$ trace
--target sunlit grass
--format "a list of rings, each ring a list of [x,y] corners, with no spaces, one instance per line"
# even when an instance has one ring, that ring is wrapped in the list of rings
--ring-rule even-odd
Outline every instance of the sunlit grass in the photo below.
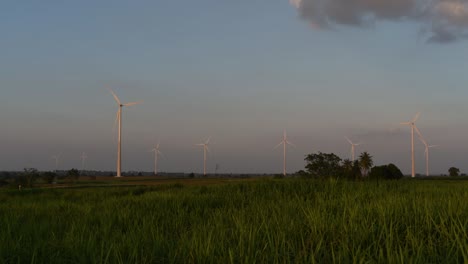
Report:
[[[468,181],[427,181],[353,182],[290,179],[284,180],[265,180],[206,186],[183,185],[183,182],[157,186],[46,190],[5,190],[0,192],[0,262],[67,263],[249,263],[413,263],[468,263]]]

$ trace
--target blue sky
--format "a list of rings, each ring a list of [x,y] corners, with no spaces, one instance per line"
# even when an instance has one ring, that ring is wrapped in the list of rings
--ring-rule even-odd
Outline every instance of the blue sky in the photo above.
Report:
[[[0,85],[0,148],[0,170],[18,170],[28,166],[45,170],[53,168],[52,154],[62,153],[61,168],[80,167],[80,153],[88,152],[88,169],[113,170],[115,166],[116,148],[112,128],[117,107],[105,87],[112,87],[123,101],[145,100],[145,104],[125,109],[123,118],[124,170],[152,170],[151,146],[159,137],[165,158],[159,163],[162,171],[202,172],[202,149],[193,146],[211,135],[213,142],[209,159],[209,171],[219,164],[221,172],[239,172],[266,173],[282,171],[282,152],[273,148],[281,139],[283,128],[297,147],[288,151],[288,172],[304,168],[304,154],[318,151],[335,153],[344,158],[349,157],[349,146],[343,136],[364,142],[356,151],[370,151],[378,165],[393,162],[408,174],[410,170],[410,128],[398,126],[400,122],[409,121],[417,111],[423,112],[417,125],[430,143],[441,147],[431,150],[431,172],[444,174],[451,165],[468,171],[464,156],[468,153],[466,139],[468,106],[465,102],[468,97],[466,66],[468,59],[467,41],[460,40],[449,43],[429,43],[419,34],[421,25],[412,21],[378,20],[370,27],[339,25],[330,30],[311,29],[308,20],[300,17],[298,10],[285,0],[216,1],[212,0],[182,1],[4,1],[0,9]],[[417,173],[424,173],[423,145],[416,142]]]

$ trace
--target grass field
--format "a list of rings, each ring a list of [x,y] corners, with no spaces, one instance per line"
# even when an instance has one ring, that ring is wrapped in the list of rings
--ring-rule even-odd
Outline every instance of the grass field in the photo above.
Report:
[[[378,182],[354,182],[326,180],[282,179],[235,180],[197,179],[160,182],[149,186],[122,186],[100,187],[64,189],[0,190],[0,263],[334,263],[468,263],[468,181],[425,181],[409,180]]]

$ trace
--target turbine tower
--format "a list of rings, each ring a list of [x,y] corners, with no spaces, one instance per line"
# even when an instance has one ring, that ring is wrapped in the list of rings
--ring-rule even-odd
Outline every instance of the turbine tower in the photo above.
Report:
[[[81,160],[82,162],[81,167],[81,171],[83,172],[85,168],[85,162],[88,157],[86,153],[84,151],[81,156]]]
[[[121,177],[121,146],[122,126],[122,112],[124,105],[125,107],[140,104],[142,103],[142,101],[127,103],[121,103],[120,99],[117,96],[113,91],[113,90],[109,88],[109,90],[113,96],[119,107],[116,116],[116,124],[118,121],[118,140],[117,161],[117,173],[116,177]]]
[[[51,158],[55,160],[55,172],[59,171],[58,170],[59,163],[61,154],[57,154],[59,155],[55,155],[51,157]]]
[[[351,145],[351,152],[352,160],[354,163],[355,159],[355,147],[360,145],[363,143],[354,143],[347,137],[345,137],[347,140]]]
[[[208,145],[209,147],[210,138],[209,138],[203,143],[196,144],[196,146],[203,146],[204,152],[204,174],[202,175],[206,176],[206,164],[207,156],[207,152],[209,152],[209,148]]]
[[[419,134],[420,133],[415,124],[415,122],[419,119],[420,113],[418,112],[413,119],[409,122],[405,122],[400,124],[402,125],[406,125],[411,126],[411,158],[412,168],[411,175],[414,179],[415,175],[415,167],[414,148],[414,134],[415,128]]]
[[[158,144],[151,150],[150,151],[150,152],[154,152],[154,175],[157,175],[158,173],[158,161],[159,155],[163,154],[162,153],[161,151],[160,153],[159,146],[160,148],[160,144],[158,141]]]
[[[286,176],[286,151],[287,145],[294,146],[294,144],[293,144],[287,140],[287,135],[285,130],[283,134],[283,139],[274,149],[278,148],[279,146],[283,145],[283,176]]]
[[[420,137],[419,136],[420,141],[424,144],[425,148],[425,152],[426,166],[426,176],[429,176],[429,149],[435,147],[437,147],[437,145],[429,145],[425,139],[424,139],[420,133],[418,133]]]

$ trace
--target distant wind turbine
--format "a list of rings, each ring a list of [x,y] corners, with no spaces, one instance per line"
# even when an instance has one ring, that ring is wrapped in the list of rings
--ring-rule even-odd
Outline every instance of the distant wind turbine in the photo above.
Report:
[[[416,130],[418,134],[420,134],[419,129],[416,127],[415,122],[419,119],[420,113],[418,112],[413,119],[409,122],[405,122],[400,124],[402,125],[406,125],[411,126],[411,153],[412,171],[412,176],[414,179],[415,175],[415,167],[414,148],[414,131]]]
[[[203,143],[196,144],[196,146],[203,146],[204,152],[204,176],[206,176],[206,164],[207,156],[207,152],[209,152],[209,148],[208,145],[209,147],[210,138],[209,138]]]
[[[162,153],[159,149],[160,145],[159,141],[158,143],[154,148],[150,150],[150,152],[154,152],[154,175],[157,175],[158,173],[158,161],[159,155],[163,154]]]
[[[58,171],[59,163],[61,155],[62,154],[57,154],[59,155],[55,155],[51,157],[51,158],[55,160],[55,172],[56,172]]]
[[[84,151],[81,156],[81,160],[82,162],[81,167],[81,171],[83,172],[85,168],[85,162],[88,157],[86,153]]]
[[[429,145],[426,140],[421,136],[423,135],[419,135],[420,137],[419,136],[420,141],[424,144],[425,148],[425,152],[426,166],[426,176],[429,176],[429,149],[432,148],[439,146],[437,145]]]
[[[363,143],[354,143],[347,137],[345,137],[347,140],[351,145],[351,152],[352,160],[354,163],[355,159],[355,147],[360,145]]]
[[[286,151],[287,145],[294,146],[294,144],[293,144],[287,140],[287,135],[285,130],[283,134],[283,139],[274,149],[278,148],[279,146],[283,145],[283,175],[286,176]]]
[[[113,90],[109,88],[109,90],[113,96],[119,107],[119,108],[116,115],[116,124],[118,121],[118,140],[117,161],[117,173],[116,177],[121,177],[121,145],[122,125],[122,110],[124,106],[130,106],[140,104],[142,103],[142,101],[127,103],[123,104],[117,96],[113,91]]]

